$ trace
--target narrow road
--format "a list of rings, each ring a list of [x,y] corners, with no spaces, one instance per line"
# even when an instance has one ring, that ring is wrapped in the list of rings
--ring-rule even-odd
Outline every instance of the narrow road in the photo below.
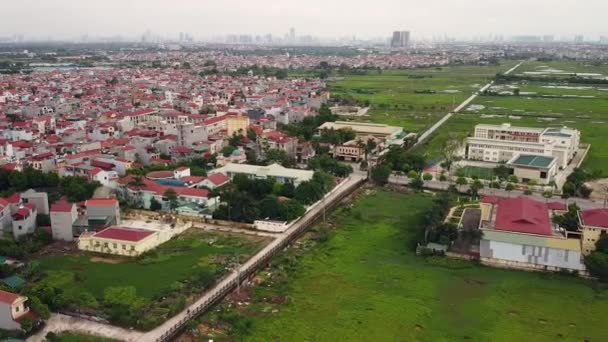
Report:
[[[485,188],[480,190],[478,194],[485,195],[490,195],[508,198],[509,197],[514,197],[525,196],[540,201],[562,202],[566,201],[559,196],[555,196],[548,200],[541,195],[537,193],[530,195],[525,195],[524,192],[519,190],[507,191],[503,189],[494,189],[485,187]],[[592,200],[579,198],[567,198],[567,204],[575,203],[583,210],[603,208],[603,201],[596,202]],[[424,188],[429,190],[444,191],[448,189],[454,183],[437,181],[424,181]],[[405,185],[409,185],[410,179],[404,176],[400,176],[392,175],[389,179],[389,184]],[[463,186],[457,186],[458,190],[462,193],[468,192],[469,186],[465,185]]]
[[[490,82],[481,88],[452,111],[444,116],[437,122],[431,127],[420,135],[417,142],[414,147],[421,144],[446,122],[455,114],[459,112],[464,109],[477,98],[479,94],[490,88],[494,84],[494,80]],[[509,75],[525,62],[521,62],[515,66],[507,71],[504,75]]]
[[[355,174],[339,185],[321,201],[316,203],[310,210],[283,233],[273,235],[277,238],[247,261],[236,270],[227,276],[196,301],[181,312],[163,323],[163,324],[151,331],[142,335],[137,341],[145,342],[162,340],[164,335],[175,327],[192,318],[192,313],[202,306],[209,302],[224,290],[224,288],[236,281],[243,281],[241,274],[261,260],[268,254],[280,246],[287,240],[291,238],[303,225],[307,224],[308,219],[312,218],[321,213],[324,209],[327,203],[331,203],[340,197],[343,192],[348,190],[352,186],[361,181],[364,177]]]
[[[199,299],[179,313],[156,328],[148,332],[143,332],[128,330],[118,327],[60,314],[53,314],[42,331],[28,338],[28,342],[43,342],[47,333],[51,332],[58,333],[66,331],[72,331],[129,342],[144,342],[163,341],[167,339],[167,334],[197,316],[195,312],[203,307],[206,309],[213,305],[213,299],[221,298],[227,287],[237,281],[242,282],[244,274],[278,247],[287,242],[298,234],[299,230],[309,223],[311,219],[321,214],[326,207],[340,199],[343,194],[364,179],[365,175],[353,174],[348,178],[338,185],[320,201],[313,205],[301,218],[296,221],[283,233],[274,234],[265,232],[256,235],[274,237],[274,240],[236,270],[226,276],[211,289],[205,292]],[[211,229],[225,230],[227,227],[217,227],[212,225],[196,224],[195,229]],[[231,232],[237,233],[253,233],[249,231],[243,232],[239,229],[227,229]]]
[[[135,341],[140,340],[143,334],[141,332],[129,330],[105,324],[65,315],[61,314],[52,314],[50,319],[46,323],[46,325],[43,330],[34,335],[30,336],[26,341],[33,342],[41,342],[46,341],[45,337],[47,333],[51,332],[58,333],[68,331],[109,338],[121,341]]]

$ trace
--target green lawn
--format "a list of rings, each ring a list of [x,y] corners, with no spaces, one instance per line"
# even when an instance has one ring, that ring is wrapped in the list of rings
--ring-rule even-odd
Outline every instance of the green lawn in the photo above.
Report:
[[[241,317],[249,317],[251,328],[245,340],[256,341],[455,341],[460,340],[483,341],[584,341],[604,341],[608,339],[605,319],[608,314],[608,291],[596,284],[560,275],[511,271],[482,267],[471,263],[443,258],[423,258],[415,255],[411,243],[422,213],[430,204],[431,196],[416,194],[406,195],[381,191],[358,199],[353,209],[343,208],[332,217],[338,228],[328,241],[298,254],[288,254],[284,260],[292,260],[291,264],[279,261],[272,272],[290,268],[288,281],[277,289],[267,287],[264,283],[254,289],[254,298],[272,298],[274,294],[286,295],[288,303],[269,307],[278,311],[274,313],[268,309],[269,303],[257,301],[242,311]]]
[[[132,259],[116,264],[101,262],[92,262],[90,256],[52,256],[44,257],[39,260],[44,271],[65,271],[74,273],[76,281],[66,285],[66,290],[77,289],[90,292],[96,297],[101,297],[106,288],[112,286],[134,286],[137,290],[138,295],[151,299],[158,295],[174,283],[186,279],[196,271],[216,269],[217,263],[212,259],[217,256],[222,256],[232,258],[239,254],[241,260],[245,260],[264,245],[264,240],[214,234],[193,229],[181,236],[162,245],[156,249],[154,253],[143,258]],[[208,241],[215,241],[211,246]]]
[[[242,263],[268,242],[265,238],[210,233],[192,228],[187,232],[144,255],[133,259],[120,259],[102,256],[106,261],[119,261],[115,264],[92,259],[92,255],[82,256],[58,255],[39,258],[43,278],[31,286],[33,292],[54,309],[83,310],[91,310],[98,315],[108,318],[111,322],[126,327],[135,327],[142,330],[150,330],[184,308],[190,298],[198,297],[231,267],[237,261]],[[109,303],[104,295],[106,289],[111,287],[127,288],[130,294],[127,309],[117,307],[110,297]]]
[[[469,178],[476,177],[480,179],[484,179],[491,180],[495,177],[493,169],[489,168],[470,166],[466,166],[458,170],[466,177]]]
[[[62,333],[57,335],[53,338],[48,340],[50,342],[114,342],[118,340],[83,334],[67,332],[68,333]]]
[[[450,66],[438,68],[429,68],[410,70],[387,70],[379,74],[371,71],[368,75],[347,75],[344,80],[330,83],[329,87],[333,96],[351,96],[361,101],[369,100],[372,106],[370,117],[364,120],[403,127],[408,131],[420,132],[434,123],[443,115],[451,110],[467,98],[494,77],[497,72],[507,70],[517,63],[513,61],[506,61],[500,66]],[[427,90],[436,92],[432,94],[415,93]]]

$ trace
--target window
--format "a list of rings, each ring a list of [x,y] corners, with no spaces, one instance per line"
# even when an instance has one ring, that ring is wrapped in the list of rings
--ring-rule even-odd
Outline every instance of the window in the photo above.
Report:
[[[117,244],[115,243],[113,243],[113,248],[116,249],[117,248]]]
[[[16,312],[19,312],[20,310],[20,306],[16,306],[15,309]]]
[[[124,243],[122,246],[123,251],[124,250],[126,250],[126,246]]]
[[[131,246],[131,249],[132,251],[135,250],[135,246]]]
[[[103,246],[106,248],[108,247],[108,243],[106,241],[106,244],[105,242]]]

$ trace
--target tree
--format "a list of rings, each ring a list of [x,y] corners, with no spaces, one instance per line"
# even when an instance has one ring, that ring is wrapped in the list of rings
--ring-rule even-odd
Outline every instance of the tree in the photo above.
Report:
[[[605,253],[596,251],[585,257],[584,261],[587,268],[592,275],[598,278],[603,281],[608,281],[608,253]]]
[[[463,141],[463,137],[454,134],[450,134],[447,140],[445,140],[439,150],[439,154],[443,160],[442,165],[447,171],[450,171],[452,166],[458,159],[458,153],[462,146]]]
[[[512,175],[508,177],[508,182],[513,183],[515,184],[519,182],[519,180],[516,175]]]
[[[515,185],[512,183],[507,183],[506,187],[505,185],[505,190],[509,193],[514,190],[515,190]]]
[[[383,186],[388,183],[389,178],[391,173],[391,168],[386,165],[379,165],[371,169],[371,179],[378,185]]]
[[[39,315],[41,319],[46,319],[50,318],[50,311],[48,305],[44,304],[40,300],[37,296],[29,295],[28,298],[28,303],[31,309]]]
[[[599,239],[596,243],[596,251],[599,252],[604,253],[608,253],[608,235],[606,234],[602,234]]]
[[[493,169],[493,173],[499,180],[503,181],[507,179],[511,174],[512,170],[504,164],[501,163],[501,164],[496,167]]]
[[[553,217],[553,222],[568,231],[574,232],[578,231],[579,227],[579,221],[578,212],[580,208],[574,203],[568,206],[568,210],[565,214]]]
[[[173,210],[178,207],[178,195],[174,189],[170,188],[164,192],[163,196],[165,200],[169,202],[170,209]]]
[[[433,178],[432,174],[428,173],[424,173],[423,178],[424,181],[431,181]]]
[[[415,179],[419,177],[418,173],[416,171],[412,170],[411,169],[408,173],[408,178],[413,179]]]
[[[162,209],[162,205],[156,198],[152,197],[150,201],[150,210],[154,211],[158,211]]]
[[[410,185],[411,188],[418,190],[422,190],[424,187],[424,181],[419,177],[412,179],[409,185]]]
[[[470,186],[469,191],[472,196],[477,197],[479,193],[479,189],[480,190],[484,188],[484,184],[479,180],[475,180]]]
[[[468,182],[466,178],[462,177],[458,177],[456,181],[456,184],[460,186],[463,186],[468,184]]]
[[[551,199],[553,196],[553,191],[544,191],[542,195],[543,195],[543,197],[547,200]]]

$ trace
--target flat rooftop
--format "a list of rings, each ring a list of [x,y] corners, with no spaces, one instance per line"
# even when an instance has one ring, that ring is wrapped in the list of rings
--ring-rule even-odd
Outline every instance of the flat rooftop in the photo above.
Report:
[[[542,168],[546,169],[549,168],[555,159],[554,157],[534,155],[519,155],[513,160],[508,163],[510,165],[527,167]]]

